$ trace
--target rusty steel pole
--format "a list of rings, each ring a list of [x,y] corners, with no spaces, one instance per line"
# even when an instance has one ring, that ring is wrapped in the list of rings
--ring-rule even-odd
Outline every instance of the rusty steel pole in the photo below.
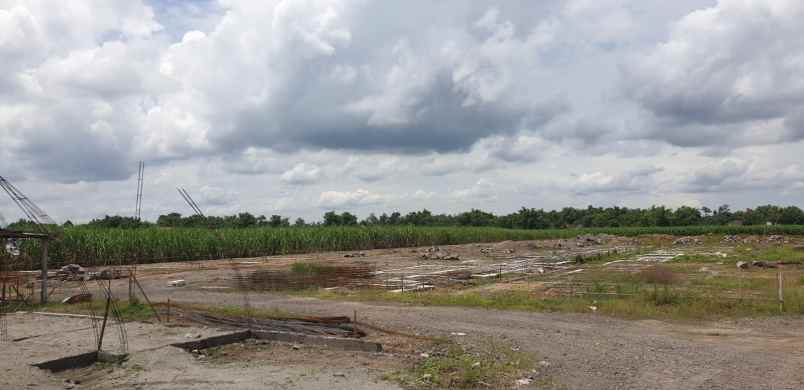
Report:
[[[44,239],[42,242],[41,273],[41,294],[40,299],[42,304],[48,304],[48,247],[49,243],[48,239]]]

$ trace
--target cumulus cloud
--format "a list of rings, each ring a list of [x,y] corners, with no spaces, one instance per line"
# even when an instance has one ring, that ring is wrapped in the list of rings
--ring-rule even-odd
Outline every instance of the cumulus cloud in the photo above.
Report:
[[[320,208],[332,208],[336,209],[341,208],[371,205],[381,203],[386,199],[386,195],[376,193],[363,189],[358,189],[354,191],[326,191],[321,193],[319,199],[318,204]]]
[[[316,183],[322,178],[322,170],[317,166],[303,163],[299,163],[292,168],[281,175],[281,180],[285,183],[295,185],[303,185]]]
[[[650,192],[651,188],[656,182],[655,175],[663,171],[662,169],[653,167],[647,167],[619,173],[609,173],[598,171],[576,175],[569,180],[558,184],[558,187],[570,190],[577,195],[584,195],[609,193]]]
[[[457,150],[467,148],[479,139],[494,134],[515,132],[525,126],[539,126],[566,110],[567,106],[563,99],[524,88],[519,80],[539,68],[539,42],[527,36],[516,36],[512,23],[499,17],[475,16],[486,20],[480,27],[470,23],[446,26],[438,31],[421,31],[419,21],[413,15],[388,29],[365,21],[388,3],[282,2],[277,7],[261,7],[234,1],[217,30],[188,42],[175,45],[165,58],[164,68],[185,70],[173,75],[178,82],[201,90],[205,98],[219,104],[204,103],[214,109],[209,118],[220,131],[209,137],[222,148],[236,148],[255,144],[284,150],[308,147],[411,152]],[[248,77],[252,82],[248,85],[220,80],[219,72],[200,59],[213,57],[237,79]],[[231,63],[232,56],[251,61]],[[264,18],[275,20],[273,24],[261,23]]]
[[[403,162],[400,158],[386,155],[370,155],[366,156],[349,156],[343,167],[344,172],[353,176],[364,182],[371,183],[380,181],[397,175],[409,167],[407,163]]]
[[[224,155],[221,160],[223,170],[229,173],[233,173],[247,175],[258,175],[268,173],[283,173],[290,167],[289,160],[286,156],[279,155],[269,150],[258,148],[247,148],[240,153]]]
[[[731,158],[719,161],[699,168],[681,177],[680,186],[682,191],[692,193],[714,193],[734,191],[769,189],[784,190],[792,190],[798,185],[804,182],[804,173],[799,165],[793,164],[781,169],[764,167],[755,162]]]
[[[804,26],[799,22],[804,15],[804,3],[794,0],[769,1],[759,0],[720,0],[715,6],[691,12],[675,24],[668,40],[622,66],[626,94],[658,119],[651,136],[680,146],[773,144],[804,139],[804,129],[799,123],[804,105],[804,42],[798,38],[804,34]]]
[[[203,186],[200,190],[200,201],[204,204],[215,206],[223,206],[232,204],[235,200],[236,196],[234,192],[226,189],[214,186]]]
[[[453,191],[452,196],[459,199],[468,201],[487,200],[496,198],[497,194],[497,191],[493,183],[485,179],[479,179],[475,184],[470,187]]]

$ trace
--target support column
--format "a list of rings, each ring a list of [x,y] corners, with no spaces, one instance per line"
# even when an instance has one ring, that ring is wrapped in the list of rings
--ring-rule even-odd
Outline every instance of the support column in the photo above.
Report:
[[[41,295],[40,299],[42,304],[46,304],[48,301],[48,251],[49,241],[50,240],[46,239],[42,241],[42,247],[41,270]]]
[[[0,296],[0,301],[5,302],[6,298],[6,284],[7,274],[5,268],[5,260],[0,257],[0,279],[2,279],[2,296]],[[0,238],[0,251],[5,251],[5,247],[6,241],[4,238]]]

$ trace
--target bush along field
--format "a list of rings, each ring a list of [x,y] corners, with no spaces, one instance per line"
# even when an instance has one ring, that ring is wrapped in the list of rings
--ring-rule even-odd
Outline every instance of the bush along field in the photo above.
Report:
[[[550,229],[523,230],[487,227],[424,227],[418,226],[254,228],[242,229],[164,228],[155,227],[136,229],[101,229],[81,227],[64,228],[61,239],[51,243],[49,251],[52,265],[76,263],[86,266],[117,265],[279,255],[332,251],[345,251],[490,242],[510,240],[527,240],[569,238],[584,234],[609,234],[625,236],[635,236],[649,234],[665,234],[681,236],[711,234],[771,234],[804,235],[804,225],[776,225],[772,226],[697,226],[677,227]],[[23,253],[31,267],[35,267],[41,251],[36,241],[23,242]]]

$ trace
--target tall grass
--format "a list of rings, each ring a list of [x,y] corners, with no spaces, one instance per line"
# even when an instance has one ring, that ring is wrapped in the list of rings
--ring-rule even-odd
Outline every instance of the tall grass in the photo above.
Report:
[[[614,228],[524,230],[480,227],[422,227],[412,226],[271,228],[235,229],[158,228],[132,229],[98,229],[79,227],[65,229],[62,240],[51,243],[50,254],[53,266],[75,262],[87,266],[199,260],[238,257],[250,257],[330,251],[343,251],[500,241],[560,238],[570,238],[580,234],[593,234],[604,233],[631,236],[646,234],[695,235],[710,233],[719,234],[793,234],[804,235],[804,226],[701,226],[679,227]],[[30,265],[35,268],[40,250],[38,242],[30,241],[23,245],[25,255],[31,258]]]

